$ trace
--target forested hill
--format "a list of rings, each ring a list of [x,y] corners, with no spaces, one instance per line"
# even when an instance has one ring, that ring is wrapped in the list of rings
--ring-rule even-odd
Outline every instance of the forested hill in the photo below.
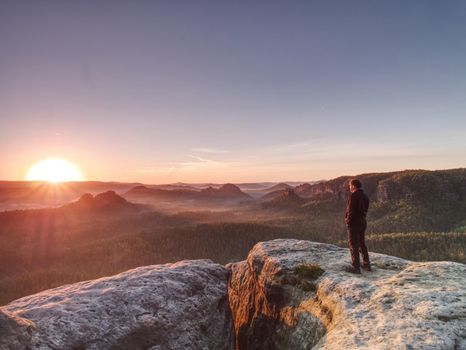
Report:
[[[466,199],[466,168],[456,169],[431,171],[425,170],[408,170],[396,172],[378,173],[370,173],[353,176],[342,176],[328,181],[315,184],[310,186],[308,197],[316,199],[324,197],[347,198],[349,193],[348,186],[349,179],[356,178],[361,179],[365,192],[372,201],[405,200],[416,201],[435,200],[448,201]]]
[[[371,200],[371,204],[368,216],[370,231],[375,232],[451,231],[466,232],[466,168],[434,171],[420,170],[409,170],[385,173],[371,173],[354,176],[343,176],[324,182],[309,186],[305,195],[299,194],[306,199],[305,204],[287,208],[294,211],[305,213],[317,220],[324,222],[331,222],[331,218],[342,216],[349,193],[348,183],[350,179],[357,178],[361,180],[364,190]],[[267,203],[265,207],[283,210],[283,206],[276,201]]]

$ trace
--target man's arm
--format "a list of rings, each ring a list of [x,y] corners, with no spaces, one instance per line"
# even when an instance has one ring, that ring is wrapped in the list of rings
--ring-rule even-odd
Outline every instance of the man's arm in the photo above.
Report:
[[[358,213],[357,210],[359,204],[358,201],[358,197],[354,194],[356,193],[352,193],[349,200],[347,213],[346,220],[346,225],[349,226],[351,225]]]

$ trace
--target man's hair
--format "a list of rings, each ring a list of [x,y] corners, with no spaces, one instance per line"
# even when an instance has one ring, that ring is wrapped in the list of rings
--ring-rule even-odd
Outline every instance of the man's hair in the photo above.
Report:
[[[351,181],[350,179],[350,184],[359,189],[360,188],[362,187],[362,184],[360,180],[356,179],[352,179]]]

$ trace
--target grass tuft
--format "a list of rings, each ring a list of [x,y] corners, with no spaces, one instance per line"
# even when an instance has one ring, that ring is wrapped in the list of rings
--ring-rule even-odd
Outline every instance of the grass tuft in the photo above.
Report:
[[[324,271],[319,265],[315,264],[301,264],[297,266],[296,266],[294,270],[294,273],[300,277],[303,278],[314,280],[320,277],[324,272]]]

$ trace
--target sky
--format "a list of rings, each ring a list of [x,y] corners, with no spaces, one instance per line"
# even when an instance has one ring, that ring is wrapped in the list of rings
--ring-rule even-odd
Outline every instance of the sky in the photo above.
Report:
[[[293,1],[123,1],[113,0],[85,1],[2,0],[0,6],[0,180],[23,180],[31,165],[42,159],[53,157],[63,158],[77,165],[88,180],[135,181],[147,183],[205,182],[308,181],[362,173],[408,169],[444,169],[466,167],[466,1]]]

